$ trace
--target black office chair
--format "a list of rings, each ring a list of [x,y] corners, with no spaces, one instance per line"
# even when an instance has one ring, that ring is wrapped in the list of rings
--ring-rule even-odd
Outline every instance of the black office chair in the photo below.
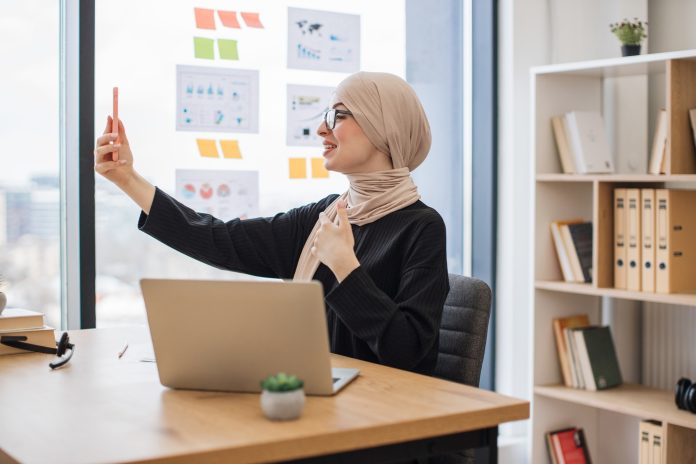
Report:
[[[491,289],[486,283],[478,279],[449,273],[450,290],[445,302],[440,330],[439,351],[434,376],[472,386],[478,387],[484,355],[491,307]],[[455,454],[440,456],[430,459],[429,464],[461,464],[474,462],[474,449]]]
[[[491,298],[491,291],[488,285],[479,279],[452,274],[449,274],[450,290],[445,302],[440,330],[439,351],[434,373],[436,377],[478,387],[483,360],[490,316]]]

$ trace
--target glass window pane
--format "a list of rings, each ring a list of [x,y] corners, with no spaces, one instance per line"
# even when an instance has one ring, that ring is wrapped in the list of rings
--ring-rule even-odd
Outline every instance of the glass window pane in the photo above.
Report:
[[[0,113],[0,138],[3,144],[3,153],[0,159],[0,274],[10,307],[20,307],[44,312],[46,325],[60,328],[60,257],[59,110],[59,37],[60,26],[59,3],[39,0],[20,1],[3,3],[0,19],[0,60],[3,70],[0,98],[4,109]]]
[[[127,0],[116,2],[96,2],[96,130],[100,135],[105,129],[107,116],[111,111],[112,87],[119,86],[119,114],[125,125],[138,172],[166,192],[199,210],[204,209],[202,177],[189,183],[188,191],[182,175],[205,177],[206,172],[234,176],[253,171],[258,177],[258,207],[250,210],[253,215],[267,216],[347,190],[347,183],[343,175],[323,172],[320,140],[313,136],[320,119],[313,113],[304,126],[289,114],[303,105],[310,106],[350,73],[289,68],[287,55],[307,57],[313,53],[311,47],[294,45],[292,31],[308,35],[321,33],[321,29],[295,21],[291,8],[327,10],[360,17],[360,70],[390,72],[406,78],[406,8],[404,0],[333,2],[329,6],[315,1],[246,1],[234,4],[221,1],[206,2],[204,11],[199,3]],[[175,252],[136,229],[140,209],[116,187],[97,174],[96,195],[97,323],[99,327],[144,322],[145,314],[138,283],[141,277],[213,278],[230,279],[241,277],[204,265]],[[186,81],[187,72],[209,72],[214,83],[218,73],[258,72],[258,131],[239,122],[238,130],[183,130],[187,121],[183,104],[177,106],[177,96],[198,93],[200,81]],[[336,36],[337,45],[330,51],[337,60],[351,61],[346,48]],[[213,99],[220,96],[218,86],[205,84],[199,91]],[[229,220],[240,212],[218,210],[221,219]],[[220,122],[212,113],[209,120],[225,125],[224,114]],[[233,8],[259,14],[243,16]],[[217,188],[211,183],[210,195],[219,195]]]

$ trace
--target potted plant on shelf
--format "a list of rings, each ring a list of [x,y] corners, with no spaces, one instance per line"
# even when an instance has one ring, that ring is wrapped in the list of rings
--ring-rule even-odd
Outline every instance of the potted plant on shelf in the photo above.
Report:
[[[641,43],[647,36],[646,30],[647,26],[647,21],[643,22],[634,17],[634,21],[630,21],[626,19],[620,22],[610,24],[610,31],[619,39],[622,44],[622,56],[628,56],[639,55],[641,50]]]
[[[262,392],[260,400],[263,413],[268,419],[275,420],[290,420],[298,418],[301,414],[305,401],[305,396],[303,388],[303,381],[293,375],[289,375],[281,372],[275,375],[272,375],[261,381]]]

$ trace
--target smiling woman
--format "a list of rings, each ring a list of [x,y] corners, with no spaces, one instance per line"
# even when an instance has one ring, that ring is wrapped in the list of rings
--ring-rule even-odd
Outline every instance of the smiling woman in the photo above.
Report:
[[[347,174],[349,189],[341,195],[330,195],[316,202],[265,218],[223,221],[208,214],[194,211],[152,185],[135,171],[129,138],[123,125],[119,127],[120,144],[114,144],[109,121],[103,135],[98,138],[95,151],[95,170],[113,182],[143,209],[138,224],[141,230],[188,256],[215,267],[262,277],[289,278],[300,281],[317,280],[323,284],[331,350],[336,353],[428,374],[432,373],[437,357],[440,323],[444,301],[449,289],[445,247],[445,227],[440,215],[422,202],[410,172],[421,164],[429,152],[431,141],[430,128],[423,108],[413,89],[401,78],[392,74],[360,72],[343,79],[334,92],[331,107],[317,130],[328,149],[324,153],[327,169]],[[117,149],[120,159],[114,162],[111,155]]]
[[[317,134],[323,139],[325,166],[326,170],[349,174],[387,170],[392,169],[392,163],[389,155],[380,151],[371,143],[355,120],[352,112],[348,111],[342,103],[336,103],[333,108],[327,111],[324,116],[324,120],[317,130]]]
[[[268,216],[347,189],[346,177],[325,169],[321,143],[316,131],[331,91],[350,71],[332,72],[293,68],[288,61],[288,48],[292,40],[287,24],[296,9],[337,15],[344,19],[359,18],[360,55],[352,57],[354,69],[375,69],[405,76],[405,0],[354,0],[321,5],[314,0],[275,0],[272,4],[255,0],[240,0],[233,9],[227,0],[207,0],[204,5],[188,2],[121,0],[114,2],[96,2],[95,85],[95,133],[101,134],[111,109],[112,87],[119,86],[120,116],[125,121],[131,146],[137,149],[135,162],[138,173],[168,194],[203,211],[215,213],[222,221],[241,217]],[[130,219],[138,213],[137,206],[101,176],[96,177],[95,187],[97,303],[97,323],[99,327],[145,323],[145,311],[137,282],[144,277],[239,279],[241,274],[209,267],[169,249],[141,234]],[[177,69],[179,65],[191,68],[230,72],[258,70],[258,133],[180,131],[176,127]],[[244,174],[257,176],[255,185],[239,185],[227,180],[231,193],[224,200],[233,206],[224,211],[217,207],[223,198],[217,194],[223,182],[204,177],[209,173],[234,180]],[[196,56],[196,43],[215,43],[213,59]],[[309,113],[292,112],[292,105],[303,105],[320,95],[320,99]],[[259,27],[249,27],[238,12],[257,12]],[[240,195],[254,208],[249,213],[236,211]],[[236,40],[236,53],[221,55],[220,45],[228,44]],[[311,118],[301,126],[291,124],[294,113]],[[177,183],[178,174],[193,173],[202,177]],[[153,27],[166,10],[168,28]],[[239,22],[239,28],[229,26],[229,18]],[[119,66],[113,66],[113,56],[119,56]],[[302,138],[302,142],[290,143],[295,136]],[[201,189],[206,182],[213,189]],[[118,280],[119,287],[109,284]]]

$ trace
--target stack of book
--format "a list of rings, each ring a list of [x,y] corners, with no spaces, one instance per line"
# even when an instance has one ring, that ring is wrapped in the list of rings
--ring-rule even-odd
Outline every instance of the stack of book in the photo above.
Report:
[[[588,283],[592,281],[592,239],[593,233],[592,222],[585,222],[579,219],[573,220],[557,221],[551,222],[551,232],[562,273],[564,280],[568,282],[584,282]]]
[[[614,190],[614,288],[636,291],[667,293],[696,293],[696,280],[691,275],[696,269],[696,217],[693,213],[693,206],[696,202],[696,190],[619,188]]]
[[[582,314],[561,318],[553,319],[553,327],[562,375],[566,386],[594,391],[608,389],[622,384],[622,378],[612,337],[610,327],[590,325],[588,315]]]
[[[593,111],[573,111],[562,115],[552,117],[551,121],[563,173],[575,173],[579,174],[596,173],[614,173],[614,164],[604,126],[603,118],[599,112]]]
[[[550,459],[553,464],[590,464],[591,460],[585,438],[583,428],[571,427],[546,433],[546,443]]]
[[[25,309],[13,308],[6,308],[0,315],[0,337],[8,335],[15,336],[27,336],[26,342],[51,348],[56,348],[56,342],[53,328],[44,324],[44,315],[38,312]],[[27,353],[27,351],[0,344],[0,355],[6,354]]]

